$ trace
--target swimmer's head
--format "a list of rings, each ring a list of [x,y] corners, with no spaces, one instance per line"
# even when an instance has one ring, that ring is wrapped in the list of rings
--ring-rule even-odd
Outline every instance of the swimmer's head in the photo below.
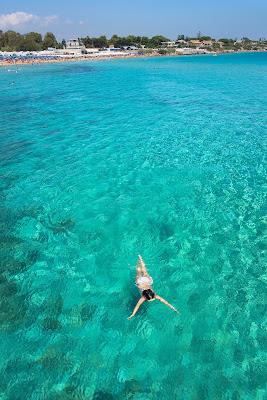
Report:
[[[155,293],[150,289],[145,289],[147,290],[143,290],[142,294],[145,298],[146,300],[150,301],[155,300]]]

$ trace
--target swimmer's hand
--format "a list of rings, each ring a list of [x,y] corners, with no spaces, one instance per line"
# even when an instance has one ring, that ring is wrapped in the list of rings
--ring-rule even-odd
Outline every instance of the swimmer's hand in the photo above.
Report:
[[[155,298],[170,308],[178,314],[179,314],[179,310],[178,310],[164,299],[161,296],[157,295],[156,294]]]
[[[142,303],[146,301],[146,299],[142,296],[139,300],[134,309],[132,313],[128,318],[128,320],[132,318],[136,313],[142,304]]]

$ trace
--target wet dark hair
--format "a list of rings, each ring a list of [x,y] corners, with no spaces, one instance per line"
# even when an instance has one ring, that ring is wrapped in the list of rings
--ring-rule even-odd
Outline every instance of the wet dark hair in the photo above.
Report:
[[[154,298],[155,297],[155,293],[150,289],[145,289],[147,290],[143,290],[142,295],[147,299],[145,300],[150,300]]]

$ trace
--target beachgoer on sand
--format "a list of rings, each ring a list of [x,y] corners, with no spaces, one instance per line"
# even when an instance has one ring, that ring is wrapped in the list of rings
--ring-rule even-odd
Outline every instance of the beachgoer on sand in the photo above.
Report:
[[[149,275],[144,262],[141,256],[139,254],[138,258],[139,258],[137,265],[136,285],[141,293],[141,297],[137,303],[132,313],[128,319],[130,319],[135,315],[142,304],[146,301],[151,301],[158,300],[169,307],[173,310],[178,313],[179,311],[164,299],[155,293],[152,288],[153,282],[153,278]]]

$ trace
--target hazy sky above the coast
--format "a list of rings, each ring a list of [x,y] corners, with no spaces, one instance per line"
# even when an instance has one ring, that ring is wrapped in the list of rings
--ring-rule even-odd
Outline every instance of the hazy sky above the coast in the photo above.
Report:
[[[114,33],[120,35],[134,34],[150,36],[158,34],[163,34],[170,38],[176,38],[178,34],[196,35],[199,30],[202,34],[208,34],[216,38],[225,37],[238,37],[246,36],[252,38],[267,37],[267,0],[226,0],[222,2],[207,0],[198,1],[194,0],[181,1],[169,0],[162,1],[152,0],[129,2],[125,0],[77,0],[73,1],[53,0],[40,1],[32,0],[25,1],[21,0],[10,0],[4,2],[0,0],[0,29],[4,30],[11,29],[24,33],[32,30],[42,32],[53,31],[59,39],[83,36],[87,35],[91,36],[103,34],[110,36]]]

